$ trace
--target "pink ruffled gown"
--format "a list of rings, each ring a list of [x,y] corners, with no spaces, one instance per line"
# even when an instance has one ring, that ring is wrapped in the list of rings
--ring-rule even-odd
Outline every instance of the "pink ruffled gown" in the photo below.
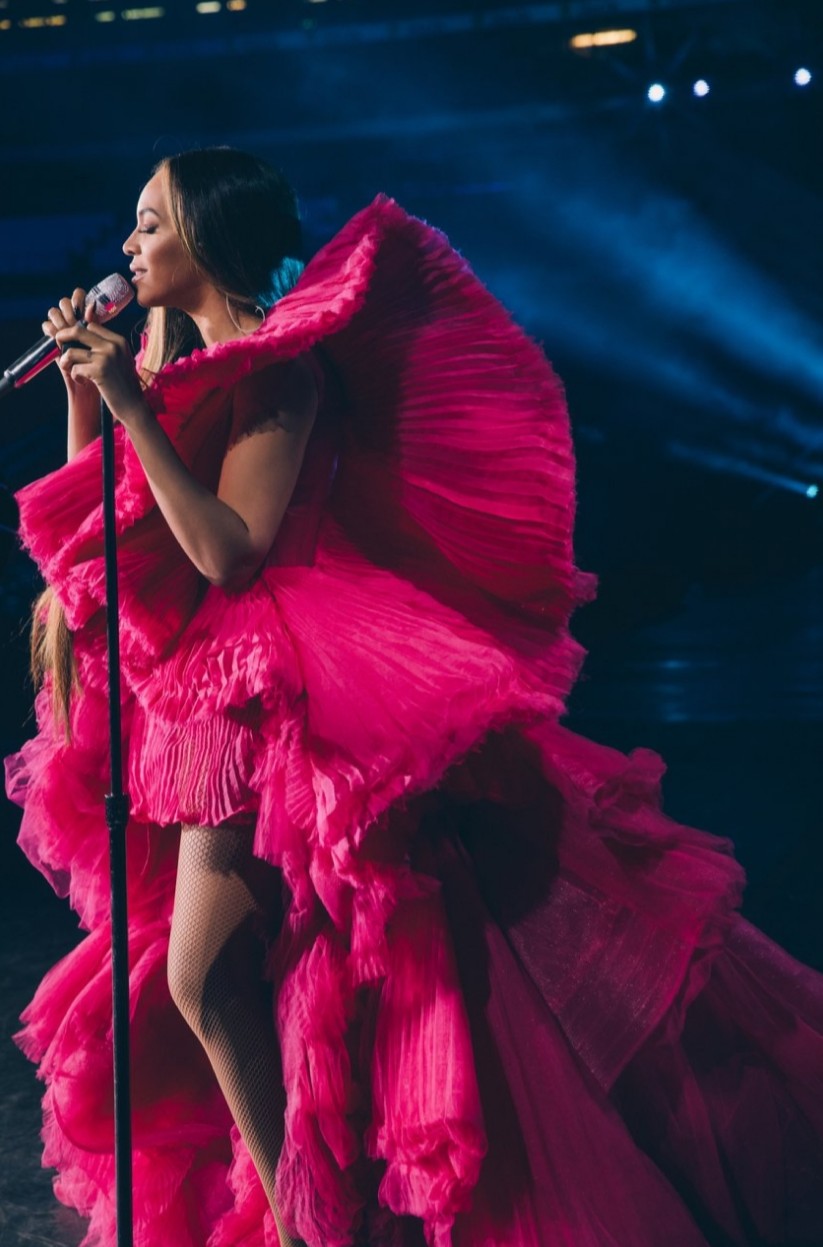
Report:
[[[169,999],[165,971],[179,822],[214,824],[241,813],[256,813],[256,853],[282,868],[292,900],[270,961],[288,1097],[287,1139],[278,1174],[280,1205],[310,1247],[669,1247],[823,1242],[823,984],[735,914],[744,880],[728,843],[669,820],[659,809],[660,758],[643,748],[627,756],[575,735],[558,723],[584,653],[567,630],[570,614],[595,588],[573,565],[574,462],[562,390],[545,360],[440,235],[382,196],[340,231],[252,338],[216,346],[166,368],[148,393],[159,420],[197,477],[214,486],[226,446],[244,431],[232,414],[231,389],[241,376],[262,368],[274,389],[299,353],[323,362],[325,397],[294,498],[267,563],[250,587],[234,595],[206,586],[171,538],[128,441],[118,432],[117,460],[126,752],[133,815],[129,829],[136,1247],[271,1247],[277,1240],[265,1199],[202,1053]],[[99,442],[19,496],[24,541],[62,602],[74,633],[82,683],[67,744],[40,700],[39,735],[9,762],[9,793],[25,807],[21,847],[77,910],[88,935],[45,979],[25,1014],[20,1043],[45,1078],[45,1164],[57,1168],[57,1196],[91,1219],[87,1244],[114,1244],[107,842],[102,805],[107,776],[102,604],[104,599]]]

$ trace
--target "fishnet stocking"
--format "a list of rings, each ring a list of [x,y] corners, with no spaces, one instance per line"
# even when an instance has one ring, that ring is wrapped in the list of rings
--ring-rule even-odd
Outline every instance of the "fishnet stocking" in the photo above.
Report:
[[[274,1201],[275,1168],[284,1140],[285,1095],[271,1008],[271,991],[262,974],[265,937],[272,934],[281,916],[279,873],[252,856],[253,828],[225,825],[215,828],[186,826],[182,827],[168,962],[168,979],[173,1000],[204,1047],[234,1119],[254,1163],[272,1209],[282,1247],[296,1247],[299,1241],[288,1234]]]

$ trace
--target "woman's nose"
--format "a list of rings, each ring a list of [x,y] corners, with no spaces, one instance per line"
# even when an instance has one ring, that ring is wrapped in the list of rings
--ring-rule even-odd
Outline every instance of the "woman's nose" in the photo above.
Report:
[[[122,250],[127,255],[131,255],[136,254],[137,249],[136,236],[136,231],[133,231],[127,238],[123,244]]]

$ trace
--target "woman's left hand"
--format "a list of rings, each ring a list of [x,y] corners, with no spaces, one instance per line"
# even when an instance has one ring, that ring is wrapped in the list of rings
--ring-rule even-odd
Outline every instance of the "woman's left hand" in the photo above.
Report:
[[[115,418],[127,428],[135,421],[145,417],[149,410],[143,395],[143,390],[134,362],[134,358],[126,340],[91,319],[86,324],[68,327],[57,332],[55,339],[63,351],[62,367],[68,367],[72,381],[84,379],[94,384]]]

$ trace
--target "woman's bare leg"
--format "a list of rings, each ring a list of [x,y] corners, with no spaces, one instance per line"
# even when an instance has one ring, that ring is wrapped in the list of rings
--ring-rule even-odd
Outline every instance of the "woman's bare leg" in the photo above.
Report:
[[[252,856],[253,829],[226,825],[216,828],[186,826],[182,828],[168,964],[169,987],[175,1003],[203,1045],[238,1128],[252,1158],[273,1211],[282,1247],[293,1247],[298,1241],[287,1232],[274,1201],[275,1171],[284,1138],[285,1093],[283,1089],[279,1051],[273,1025],[270,987],[263,979],[264,929],[280,919],[279,873]]]

